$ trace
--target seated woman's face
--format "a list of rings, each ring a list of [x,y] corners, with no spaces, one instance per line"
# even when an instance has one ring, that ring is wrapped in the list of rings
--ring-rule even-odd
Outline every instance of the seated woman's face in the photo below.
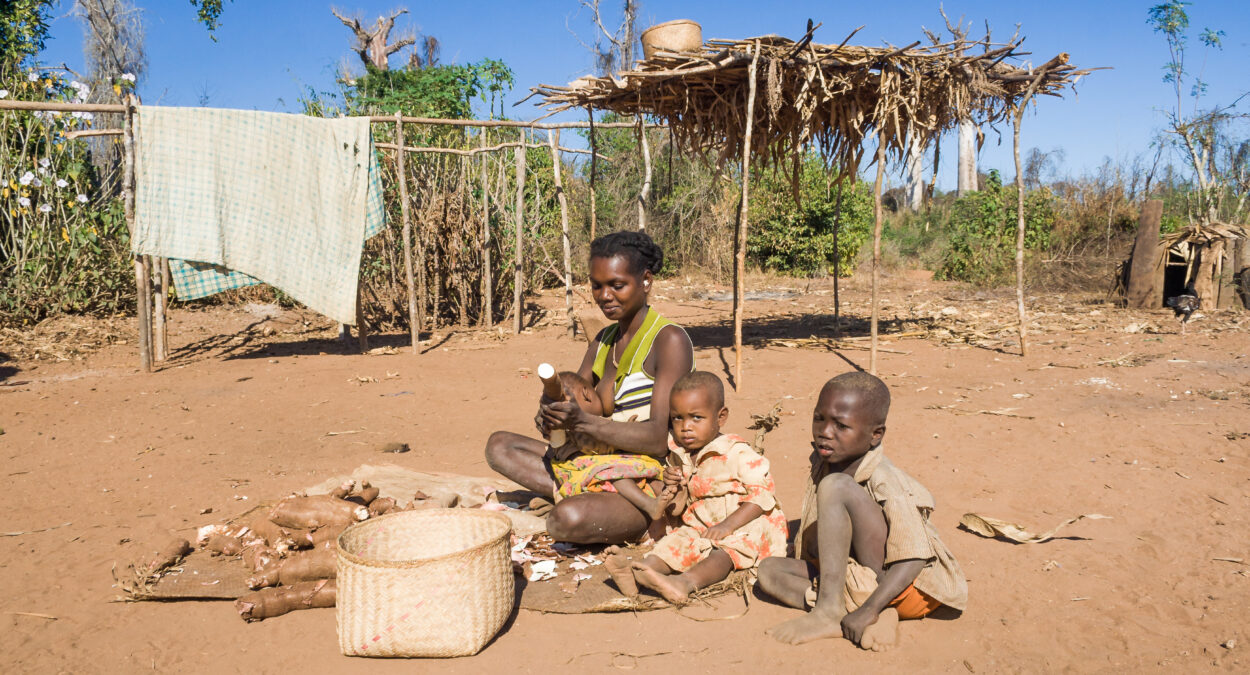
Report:
[[[590,279],[593,298],[606,318],[615,321],[635,313],[647,302],[647,277],[651,276],[648,271],[641,276],[632,272],[627,257],[617,255],[609,258],[595,257],[590,259]]]

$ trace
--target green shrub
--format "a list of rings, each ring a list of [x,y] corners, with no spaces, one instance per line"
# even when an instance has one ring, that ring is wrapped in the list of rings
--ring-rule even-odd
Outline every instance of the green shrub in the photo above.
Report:
[[[795,204],[791,183],[784,172],[766,173],[757,180],[751,198],[748,256],[764,269],[786,274],[806,276],[831,274],[836,257],[843,276],[849,276],[860,248],[870,235],[873,227],[873,201],[867,184],[847,181],[843,184],[840,212],[838,206],[838,186],[827,183],[828,171],[818,156],[810,155],[804,159],[800,183],[800,204]],[[835,222],[840,223],[836,249],[834,245]]]
[[[1017,233],[1017,191],[1014,185],[1003,187],[999,172],[991,170],[985,189],[965,195],[954,202],[949,221],[949,244],[936,278],[969,282],[979,285],[992,285],[1007,280],[1014,270],[1015,248]],[[1025,195],[1025,250],[1038,250],[1047,248],[1055,219],[1055,199],[1048,189],[1040,188]]]

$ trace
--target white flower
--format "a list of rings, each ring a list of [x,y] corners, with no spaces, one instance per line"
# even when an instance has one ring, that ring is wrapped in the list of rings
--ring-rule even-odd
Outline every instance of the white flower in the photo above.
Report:
[[[19,197],[18,202],[19,206],[24,207],[29,207],[31,203],[29,197]]]
[[[42,166],[37,168],[37,172],[41,175],[46,175],[47,173],[47,169]]]
[[[43,213],[47,213],[51,211],[52,207],[48,204],[43,204],[39,206],[39,211]]]
[[[23,185],[30,185],[34,179],[34,175],[31,171],[27,171],[19,178],[19,182]]]
[[[39,159],[39,165],[45,168],[50,166],[50,160],[46,157]]]
[[[89,200],[85,194],[78,194],[76,198],[76,200],[80,203],[85,203]]]
[[[28,81],[33,82],[38,81],[39,77],[38,73],[32,70],[28,74]]]
[[[136,76],[131,73],[124,73],[121,75],[121,79],[126,80],[132,82],[136,82]]]
[[[37,177],[33,179],[33,186],[37,188],[42,186],[42,180]]]
[[[83,113],[78,111],[75,111],[71,113],[72,118],[81,119]]]
[[[85,87],[85,85],[77,80],[74,80],[69,83],[69,86],[75,89],[81,89]]]
[[[61,178],[56,179],[56,186],[59,188],[66,188],[69,184],[68,182]]]
[[[88,121],[93,120],[94,115],[90,112],[83,112],[81,118]]]
[[[6,89],[0,89],[0,99],[7,98],[9,93],[10,92]]]

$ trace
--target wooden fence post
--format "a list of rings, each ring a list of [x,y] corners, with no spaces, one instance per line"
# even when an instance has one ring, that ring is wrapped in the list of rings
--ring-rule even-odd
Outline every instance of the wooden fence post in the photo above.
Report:
[[[739,211],[737,221],[735,248],[734,289],[734,305],[733,309],[735,362],[734,385],[735,391],[742,391],[742,374],[743,348],[742,331],[744,308],[745,260],[748,225],[750,162],[754,110],[757,86],[757,70],[760,47],[757,41],[748,73],[749,86],[744,135],[741,170],[742,180]]]
[[[151,279],[146,257],[141,255],[134,255],[134,264],[136,280],[139,348],[141,368],[146,372],[151,372],[153,357],[152,349],[151,294]],[[123,187],[124,212],[128,228],[133,242],[135,223],[135,151],[134,128],[135,98],[128,94],[125,103],[123,137],[124,164]]]
[[[560,209],[562,230],[563,261],[565,281],[565,288],[566,310],[569,322],[570,337],[576,337],[576,319],[573,306],[572,293],[571,260],[571,247],[569,229],[567,199],[562,184],[559,146],[560,130],[549,131],[549,142],[553,163],[553,180]]]
[[[524,242],[523,238],[524,220],[524,192],[526,169],[526,148],[523,143],[516,151],[516,166],[515,173],[517,185],[515,215],[514,291],[514,315],[513,328],[515,333],[521,333],[523,326],[523,263],[524,257],[523,250]]]
[[[638,227],[639,231],[645,231],[647,222],[647,204],[649,200],[652,176],[651,160],[645,126],[643,122],[643,116],[640,111],[638,115],[637,127],[640,143],[640,151],[644,165],[644,177],[643,184],[638,197]]]
[[[416,296],[412,250],[410,217],[407,184],[404,131],[401,113],[396,111],[397,168],[401,205],[402,229],[405,269],[407,286],[411,349],[414,355],[418,353],[420,327],[417,321]]]
[[[869,373],[876,376],[878,357],[879,288],[881,252],[881,240],[883,221],[882,189],[885,159],[885,132],[883,126],[878,131],[878,146],[876,155],[877,167],[874,188],[874,215],[873,258],[871,282],[870,352],[870,360]]]
[[[597,164],[597,152],[593,109],[588,108],[589,124],[589,142],[591,154],[590,165],[590,239],[592,243],[596,237],[597,221],[597,197],[596,186]]]
[[[155,281],[155,291],[154,295],[155,305],[153,334],[154,338],[154,357],[156,361],[166,361],[167,355],[166,310],[167,306],[168,280],[165,271],[167,267],[167,262],[165,258],[153,257],[155,269],[152,270]]]
[[[491,232],[488,187],[487,154],[482,152],[481,163],[482,205],[483,228],[482,232],[483,266],[482,299],[482,309],[479,318],[479,325],[486,326],[493,325],[493,293],[491,259]],[[482,128],[480,134],[480,146],[484,148],[487,144],[487,128]]]
[[[1027,356],[1027,321],[1024,297],[1024,253],[1026,226],[1024,210],[1025,199],[1020,152],[1020,129],[1022,121],[1023,103],[1015,112],[1013,128],[1013,152],[1016,174],[1015,181],[1017,189],[1017,230],[1015,259],[1016,293],[1018,316],[1018,328],[1021,357]]]

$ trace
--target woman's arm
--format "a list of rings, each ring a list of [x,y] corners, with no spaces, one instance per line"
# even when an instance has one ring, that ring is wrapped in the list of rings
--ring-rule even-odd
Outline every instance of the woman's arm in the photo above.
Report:
[[[607,418],[587,415],[573,402],[554,403],[543,407],[543,420],[549,429],[566,428],[587,434],[621,451],[648,455],[660,459],[666,457],[670,393],[677,379],[691,370],[693,365],[693,353],[689,339],[679,327],[669,326],[660,331],[653,345],[657,357],[655,381],[651,401],[651,418],[644,422],[615,422]],[[588,358],[594,360],[588,351]]]

